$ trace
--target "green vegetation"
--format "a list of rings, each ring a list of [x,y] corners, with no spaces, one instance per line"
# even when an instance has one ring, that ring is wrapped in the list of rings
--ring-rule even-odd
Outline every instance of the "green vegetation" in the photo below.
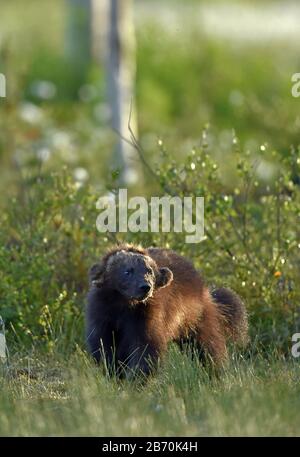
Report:
[[[135,385],[125,384],[120,385],[104,377],[78,349],[67,362],[60,352],[55,356],[43,358],[34,352],[23,358],[16,356],[10,378],[1,381],[0,400],[1,404],[0,425],[1,435],[18,435],[126,436],[197,436],[278,435],[291,436],[299,434],[299,363],[283,361],[273,350],[266,356],[233,357],[229,368],[218,378],[211,378],[200,365],[172,349],[164,367],[155,378],[151,379],[146,387],[139,388]]]
[[[103,69],[97,64],[92,64],[85,79],[69,66],[62,50],[65,15],[62,1],[41,2],[28,0],[24,18],[18,11],[22,1],[12,0],[1,7],[0,68],[9,82],[9,98],[0,100],[0,315],[5,319],[10,357],[0,376],[0,435],[299,435],[299,361],[291,356],[291,336],[300,331],[299,238],[300,198],[299,100],[290,95],[290,76],[298,70],[297,46],[282,40],[236,44],[205,33],[196,23],[173,34],[161,22],[137,21],[137,96],[143,157],[153,172],[145,168],[144,186],[130,188],[131,195],[155,195],[204,196],[206,240],[196,246],[186,244],[182,234],[118,234],[117,239],[172,248],[192,259],[210,284],[227,284],[243,297],[249,310],[251,342],[246,350],[232,354],[229,364],[218,377],[172,347],[157,376],[144,386],[107,379],[104,373],[93,365],[85,352],[83,313],[89,265],[116,241],[116,237],[96,232],[96,200],[106,192],[116,190],[116,171],[110,172],[110,157],[114,139],[108,128]]]

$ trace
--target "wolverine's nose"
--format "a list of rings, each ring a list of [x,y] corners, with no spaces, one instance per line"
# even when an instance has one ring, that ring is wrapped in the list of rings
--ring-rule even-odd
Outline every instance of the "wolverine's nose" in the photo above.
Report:
[[[149,292],[151,287],[150,286],[150,285],[146,283],[140,286],[140,291],[145,294]]]

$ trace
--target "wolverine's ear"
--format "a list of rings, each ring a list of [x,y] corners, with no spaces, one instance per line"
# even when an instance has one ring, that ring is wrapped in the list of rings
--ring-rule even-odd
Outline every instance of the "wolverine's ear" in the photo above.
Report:
[[[90,268],[89,273],[89,279],[91,284],[96,286],[100,286],[102,284],[103,280],[104,267],[103,263],[96,263]]]
[[[173,279],[173,274],[172,272],[169,268],[165,267],[164,267],[159,269],[158,275],[156,279],[156,287],[158,288],[162,288],[167,286],[171,283]]]

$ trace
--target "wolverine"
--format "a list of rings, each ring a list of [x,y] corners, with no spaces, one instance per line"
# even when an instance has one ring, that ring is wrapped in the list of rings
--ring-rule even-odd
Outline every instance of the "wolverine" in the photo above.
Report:
[[[147,248],[126,244],[110,249],[100,261],[92,266],[89,273],[90,287],[87,300],[86,315],[86,335],[89,352],[98,363],[103,362],[110,372],[114,372],[121,377],[128,374],[139,372],[147,375],[154,371],[165,353],[170,342],[176,342],[183,348],[186,342],[192,342],[194,347],[201,357],[208,358],[218,366],[223,364],[227,357],[227,340],[245,344],[248,336],[248,325],[246,308],[239,296],[229,289],[223,287],[212,290],[206,285],[202,277],[189,260],[171,250],[162,248]]]

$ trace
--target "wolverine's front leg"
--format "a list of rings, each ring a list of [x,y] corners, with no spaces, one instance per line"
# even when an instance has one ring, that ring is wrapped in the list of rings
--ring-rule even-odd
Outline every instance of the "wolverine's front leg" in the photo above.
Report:
[[[117,336],[112,327],[107,325],[100,325],[99,322],[94,327],[90,327],[87,331],[86,337],[88,346],[91,354],[98,364],[104,363],[105,367],[111,375],[115,370],[115,358],[117,342]]]
[[[131,339],[128,334],[120,343],[118,350],[118,359],[122,373],[122,376],[129,378],[134,378],[137,376],[142,375],[147,376],[154,372],[157,368],[161,357],[164,351],[163,345],[148,339],[135,337]]]

